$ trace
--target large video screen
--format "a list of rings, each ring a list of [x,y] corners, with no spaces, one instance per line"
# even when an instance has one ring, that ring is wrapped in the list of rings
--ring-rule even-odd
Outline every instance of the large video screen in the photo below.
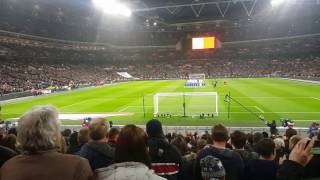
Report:
[[[200,37],[196,38],[192,38],[192,49],[196,50],[197,49],[211,49],[215,48],[215,37]]]

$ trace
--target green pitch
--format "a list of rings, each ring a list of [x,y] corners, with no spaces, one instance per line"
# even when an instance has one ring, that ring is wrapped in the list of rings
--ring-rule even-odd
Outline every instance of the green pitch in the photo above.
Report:
[[[207,87],[203,88],[184,88],[185,80],[147,81],[139,81],[122,83],[93,88],[77,90],[71,92],[54,94],[47,96],[37,97],[17,102],[2,104],[2,118],[14,118],[18,117],[24,112],[36,105],[45,105],[50,104],[56,106],[61,113],[67,113],[71,114],[80,113],[85,114],[96,113],[126,113],[130,116],[113,117],[107,118],[117,124],[126,124],[131,123],[143,125],[147,121],[153,117],[154,108],[153,105],[153,94],[161,92],[217,92],[219,95],[218,107],[219,111],[219,116],[201,119],[197,116],[189,117],[158,118],[166,125],[184,126],[199,125],[212,125],[218,123],[223,123],[228,126],[264,126],[263,122],[248,112],[241,106],[231,101],[230,111],[230,115],[228,120],[228,103],[224,101],[224,96],[230,92],[231,96],[248,108],[251,111],[259,115],[263,115],[267,121],[278,120],[281,118],[289,118],[295,121],[296,125],[304,127],[309,125],[313,120],[320,121],[320,85],[309,83],[279,79],[258,78],[252,79],[220,79],[216,88],[213,87],[211,81],[207,79]],[[82,120],[65,120],[63,124],[81,124]],[[143,108],[143,96],[144,101],[145,115]],[[227,85],[223,85],[223,81],[227,81]]]

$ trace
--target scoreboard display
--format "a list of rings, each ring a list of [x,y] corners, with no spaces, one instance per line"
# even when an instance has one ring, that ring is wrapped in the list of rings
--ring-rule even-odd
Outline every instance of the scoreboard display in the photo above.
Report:
[[[214,49],[215,47],[215,37],[199,37],[195,38],[192,38],[192,48],[193,50],[204,49]]]

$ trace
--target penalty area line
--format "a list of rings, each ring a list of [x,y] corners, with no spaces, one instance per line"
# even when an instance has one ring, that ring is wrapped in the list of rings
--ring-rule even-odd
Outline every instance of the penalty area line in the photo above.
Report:
[[[130,108],[142,108],[143,106],[125,106],[125,107],[117,111],[117,112],[121,112],[125,111]],[[146,107],[154,107],[152,106],[144,106]]]
[[[122,112],[128,109],[130,107],[128,106],[127,106],[123,108],[116,112]]]
[[[254,106],[256,109],[262,113],[265,113],[263,110],[256,106]]]

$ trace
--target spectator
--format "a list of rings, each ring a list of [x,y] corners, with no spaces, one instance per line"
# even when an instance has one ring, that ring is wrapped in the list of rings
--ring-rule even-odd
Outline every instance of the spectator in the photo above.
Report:
[[[89,160],[90,165],[92,169],[93,170],[104,167],[106,167],[112,164],[112,160],[114,156],[114,148],[113,148],[107,144],[107,135],[109,128],[109,124],[105,119],[99,118],[97,119],[92,119],[91,123],[89,127],[89,132],[90,140],[87,144],[83,145],[83,146],[79,152],[79,155]]]
[[[16,152],[9,148],[5,147],[1,145],[0,146],[0,167],[8,160],[10,159],[16,155]],[[1,173],[0,176],[1,178]]]
[[[245,150],[252,152],[253,152],[253,134],[252,133],[248,133],[246,137],[247,137],[247,144],[245,146]]]
[[[286,154],[289,154],[289,141],[292,136],[297,135],[297,131],[295,129],[291,128],[290,128],[286,130],[285,135],[285,141],[284,139],[285,144],[285,148],[284,150]]]
[[[206,140],[201,138],[202,139],[198,139],[197,142],[196,147],[196,151],[197,155],[207,144],[207,141]]]
[[[11,127],[8,131],[8,135],[12,134],[13,135],[17,136],[17,133],[15,125],[13,123],[13,127]]]
[[[254,152],[250,152],[250,151],[244,149],[244,148],[246,144],[246,138],[247,140],[246,134],[242,132],[237,130],[232,133],[230,137],[231,137],[231,143],[234,151],[238,153],[241,157],[245,165],[249,162],[248,161],[255,159],[258,159],[258,154]]]
[[[121,131],[119,135],[115,152],[115,156],[114,160],[115,164],[105,168],[101,168],[96,170],[96,180],[158,180],[165,180],[161,177],[156,175],[153,171],[149,169],[151,164],[147,145],[148,138],[143,129],[139,128],[134,125],[126,125]]]
[[[71,136],[72,132],[71,129],[64,129],[61,133],[64,138],[64,139],[66,143],[65,143],[68,147],[70,145],[69,142],[70,134]]]
[[[272,140],[268,138],[264,138],[258,142],[256,146],[257,152],[259,155],[259,159],[251,160],[248,164],[245,169],[245,174],[244,179],[249,180],[276,180],[276,175],[278,167],[278,166],[274,160],[274,159],[276,155],[275,144]]]
[[[67,152],[69,154],[73,154],[79,151],[81,147],[79,147],[78,136],[78,132],[74,132],[70,135],[69,140],[69,146]]]
[[[263,133],[262,131],[262,134],[264,138],[268,138],[269,137],[268,133],[264,131]]]
[[[185,138],[181,135],[179,135],[174,139],[172,140],[171,144],[177,147],[180,152],[180,153],[182,156],[183,164],[182,162],[182,167],[180,168],[179,179],[186,180],[192,180],[193,176],[193,168],[196,157],[196,154],[192,152],[190,152],[186,141],[185,142]]]
[[[289,156],[289,160],[285,160],[283,164],[280,167],[277,173],[277,180],[301,180],[303,176],[304,168],[310,161],[312,159],[311,150],[314,144],[314,140],[302,139],[296,145],[293,149]]]
[[[16,146],[16,135],[12,134],[9,134],[5,136],[4,137],[2,140],[0,145],[4,146],[11,149],[12,150],[17,153],[18,153],[18,150]]]
[[[37,107],[26,113],[21,117],[19,121],[17,141],[19,142],[23,151],[23,154],[16,156],[8,161],[1,167],[0,176],[0,180],[26,180],[24,179],[41,180],[45,179],[48,180],[84,180],[92,178],[92,173],[88,161],[77,156],[69,155],[58,153],[56,147],[60,147],[58,140],[61,135],[59,131],[58,113],[55,107],[45,106],[43,107]]]
[[[277,126],[275,120],[273,120],[272,123],[267,123],[267,125],[270,129],[270,134],[273,135],[277,135],[278,133]]]
[[[290,153],[295,146],[295,145],[303,138],[298,135],[295,135],[291,137],[289,141],[289,146],[288,147],[289,153],[287,154],[291,154]]]
[[[63,153],[67,153],[67,141],[64,136],[60,136],[59,139],[60,137],[59,142],[60,140],[59,145],[60,145],[58,149],[58,152]]]
[[[304,173],[303,177],[306,179],[320,179],[320,174],[319,170],[320,164],[320,154],[318,154],[314,153],[313,156],[310,161],[305,167],[304,169]],[[317,147],[319,148],[320,136],[320,132],[319,134],[318,132],[317,137],[314,143],[317,143]]]
[[[115,148],[116,144],[119,134],[119,129],[117,128],[111,128],[108,134],[108,143],[111,147]]]
[[[214,126],[213,126],[211,134],[213,141],[213,145],[209,146],[207,146],[202,150],[200,151],[196,160],[195,169],[195,178],[193,179],[199,180],[204,179],[201,174],[202,174],[201,170],[202,168],[200,164],[200,162],[211,156],[214,158],[216,158],[220,159],[225,169],[226,173],[225,179],[228,180],[236,180],[240,179],[243,175],[244,165],[242,160],[239,154],[231,150],[227,149],[226,148],[226,144],[229,138],[228,133],[228,131],[225,126],[219,124]]]
[[[178,174],[182,165],[182,159],[181,155],[176,147],[168,143],[168,142],[165,138],[160,121],[154,119],[149,121],[146,125],[146,131],[149,137],[148,140],[149,152],[151,159],[151,167],[155,172],[157,174],[169,180],[174,180],[178,178]]]
[[[79,144],[81,147],[85,144],[89,142],[90,139],[89,130],[88,128],[81,128],[79,131],[78,136],[78,140]]]
[[[256,147],[256,145],[260,140],[264,138],[262,133],[258,132],[257,132],[253,134],[252,141],[252,151],[256,152],[257,151],[255,145]]]
[[[81,128],[79,131],[79,133],[77,132],[72,133],[69,140],[70,140],[70,146],[68,152],[68,153],[73,154],[79,155],[79,152],[83,145],[87,143],[89,140],[89,129],[87,128]]]
[[[276,163],[279,163],[279,159],[285,155],[285,150],[284,152],[285,144],[285,143],[283,139],[279,137],[277,138],[276,138],[273,140],[275,144],[276,153],[275,160]]]
[[[317,134],[319,130],[319,123],[313,122],[310,126],[308,131],[309,137],[310,138],[311,138]]]

